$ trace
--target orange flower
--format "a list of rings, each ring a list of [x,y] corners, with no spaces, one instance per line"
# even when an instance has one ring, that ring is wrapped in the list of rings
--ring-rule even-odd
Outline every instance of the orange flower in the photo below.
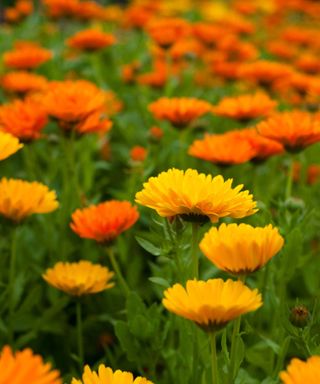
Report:
[[[26,16],[32,13],[33,9],[33,5],[32,1],[28,0],[19,0],[16,5],[16,8],[21,15]]]
[[[217,41],[225,36],[226,32],[225,29],[220,26],[211,24],[209,23],[200,22],[195,24],[192,27],[192,32],[194,36],[200,40],[200,41],[209,46],[216,45]]]
[[[272,41],[271,41],[267,43],[267,48],[270,53],[275,56],[282,59],[286,60],[290,60],[294,58],[294,57],[298,55],[298,51],[296,47],[291,45],[284,41],[278,40],[279,39]]]
[[[284,146],[287,151],[294,152],[301,150],[314,143],[320,141],[320,122],[311,114],[307,112],[295,110],[290,112],[278,113],[268,118],[267,120],[260,123],[256,127],[260,135],[279,142]]]
[[[147,156],[147,152],[146,148],[145,148],[141,146],[134,146],[130,151],[130,158],[135,162],[143,162]]]
[[[59,371],[53,370],[50,363],[44,363],[42,357],[33,353],[31,349],[27,348],[21,351],[13,352],[10,346],[4,346],[0,354],[0,367],[1,373],[0,380],[0,384],[6,384],[10,383],[19,384],[24,384],[28,383],[37,384],[62,384]]]
[[[166,83],[168,76],[168,72],[165,64],[159,64],[159,62],[156,66],[154,71],[147,73],[142,74],[138,76],[137,77],[136,79],[139,84],[144,85],[148,85],[155,88],[159,88],[163,87]]]
[[[93,205],[83,209],[76,210],[72,215],[72,222],[70,225],[71,229],[78,235],[83,238],[92,239],[100,243],[108,243],[113,241],[120,234],[131,227],[139,218],[139,214],[136,207],[132,206],[128,201],[121,201],[111,200],[97,205]]]
[[[318,164],[312,164],[308,167],[307,172],[307,183],[310,185],[312,185],[316,183],[320,180],[320,165]]]
[[[40,138],[41,132],[47,124],[47,115],[40,104],[31,99],[27,99],[23,101],[16,100],[9,104],[0,106],[0,130],[10,133],[25,142]]]
[[[20,47],[16,47],[14,50],[4,53],[3,58],[4,64],[8,67],[16,69],[32,69],[36,68],[42,64],[46,62],[52,58],[52,52],[39,46],[32,44],[28,44],[30,45],[25,45]]]
[[[21,94],[25,94],[29,92],[38,91],[42,90],[46,88],[48,83],[46,78],[43,76],[24,71],[16,71],[14,72],[10,72],[6,74],[2,77],[1,84],[3,88],[7,91]]]
[[[319,74],[320,70],[320,61],[318,55],[312,54],[313,53],[309,53],[302,55],[296,60],[295,65],[298,69],[309,74]]]
[[[90,115],[84,120],[73,126],[74,130],[79,134],[94,133],[101,133],[105,134],[105,133],[109,132],[112,127],[112,121],[102,115],[98,112]],[[66,124],[66,129],[70,128],[70,125]],[[63,124],[62,127],[63,129]]]
[[[149,131],[151,139],[155,140],[156,141],[160,141],[162,138],[164,134],[163,130],[160,127],[154,126],[152,127],[151,127]]]
[[[202,116],[210,111],[212,107],[210,103],[206,101],[193,98],[169,98],[163,97],[150,104],[148,108],[156,119],[167,120],[171,122],[174,127],[179,128],[184,128],[190,124],[198,118]]]
[[[277,102],[273,100],[267,95],[260,92],[258,92],[252,95],[243,95],[236,97],[227,97],[221,100],[219,104],[211,109],[212,111],[219,116],[223,116],[235,119],[240,121],[247,122],[248,120],[266,116],[270,114],[274,109],[277,105]]]
[[[68,46],[82,50],[95,51],[109,46],[114,44],[116,40],[112,34],[105,33],[97,29],[87,29],[78,32],[73,36],[69,38],[66,42]]]
[[[50,17],[57,18],[59,17],[70,16],[74,14],[76,9],[79,2],[78,0],[43,0],[44,3],[47,9],[47,11]]]
[[[138,70],[140,66],[140,64],[138,61],[134,61],[131,63],[127,64],[122,67],[121,74],[122,78],[125,83],[133,83],[135,79],[135,75],[136,75]]]
[[[14,23],[18,22],[21,18],[21,14],[20,13],[16,8],[12,7],[9,7],[4,10],[4,20],[9,23]]]

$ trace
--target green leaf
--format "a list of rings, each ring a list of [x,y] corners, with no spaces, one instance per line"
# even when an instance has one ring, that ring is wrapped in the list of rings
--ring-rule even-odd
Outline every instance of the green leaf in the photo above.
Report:
[[[148,240],[142,238],[138,236],[135,237],[141,247],[151,254],[155,256],[157,256],[161,255],[161,249],[157,247]]]
[[[165,288],[169,288],[170,287],[170,283],[165,279],[160,277],[150,277],[149,280],[150,281],[155,284],[159,285]]]

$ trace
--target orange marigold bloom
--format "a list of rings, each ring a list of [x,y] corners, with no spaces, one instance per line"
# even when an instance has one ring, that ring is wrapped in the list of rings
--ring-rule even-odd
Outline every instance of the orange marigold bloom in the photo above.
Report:
[[[122,78],[125,83],[134,83],[135,79],[135,76],[139,70],[140,64],[138,61],[134,61],[130,63],[125,65],[122,67],[121,74]]]
[[[44,3],[47,9],[47,11],[50,17],[56,18],[61,17],[74,15],[76,9],[79,2],[79,0],[43,0]]]
[[[150,104],[148,108],[156,119],[165,120],[170,121],[174,127],[179,128],[183,128],[210,111],[212,107],[210,103],[206,101],[193,98],[169,98],[163,97]]]
[[[113,200],[104,202],[97,205],[93,205],[83,209],[76,210],[72,215],[72,222],[70,225],[71,229],[78,235],[83,238],[92,239],[100,243],[108,243],[113,241],[120,234],[131,227],[139,219],[139,214],[136,207],[131,205],[129,201],[120,201]]]
[[[55,264],[53,268],[49,268],[42,276],[44,280],[52,286],[72,296],[80,296],[97,293],[113,287],[115,283],[110,283],[111,278],[114,276],[114,272],[111,272],[108,268],[98,264],[92,264],[90,261],[82,260],[78,262],[70,263],[59,262]]]
[[[13,352],[10,346],[4,346],[0,354],[0,367],[1,373],[0,380],[0,384],[6,384],[10,383],[19,384],[24,384],[28,383],[37,384],[62,384],[62,380],[59,371],[53,370],[50,363],[44,363],[42,357],[33,353],[31,349],[27,348],[21,351]]]
[[[94,51],[97,50],[108,47],[108,46],[113,45],[116,41],[115,37],[111,34],[103,32],[98,29],[87,29],[78,32],[67,40],[66,42],[68,46],[82,50]]]
[[[2,132],[0,130],[0,161],[5,159],[17,152],[17,151],[23,147],[23,144],[19,143],[19,140],[11,134]]]
[[[47,186],[37,182],[30,182],[21,180],[1,178],[0,183],[0,215],[16,222],[19,222],[32,214],[41,213],[48,213],[57,209],[59,204],[56,199],[56,194],[54,191],[50,191]]]
[[[226,32],[226,30],[222,27],[218,25],[214,25],[209,23],[202,22],[198,22],[192,26],[192,32],[195,37],[205,44],[209,46],[216,45],[219,40],[225,36]]]
[[[297,358],[293,358],[288,366],[286,371],[281,371],[279,376],[283,384],[302,384],[306,383],[311,384],[318,384],[320,381],[320,356],[312,356],[307,359],[307,361],[303,361]]]
[[[320,165],[318,164],[312,164],[308,167],[307,172],[307,183],[310,185],[312,185],[316,183],[320,180]]]
[[[145,148],[141,146],[134,146],[130,151],[130,159],[136,162],[142,162],[146,159],[147,155],[148,152],[147,152],[146,148]]]
[[[258,134],[279,142],[284,146],[287,151],[298,151],[316,142],[320,141],[320,122],[311,114],[307,112],[295,110],[290,112],[278,113],[271,116],[265,121],[262,122],[257,125]]]
[[[85,119],[77,124],[72,126],[72,127],[79,135],[90,133],[97,133],[104,134],[110,131],[112,127],[113,122],[104,116],[100,114],[102,113],[97,112],[90,115]],[[66,124],[66,129],[70,128],[70,124]],[[60,127],[64,128],[63,123]]]
[[[25,94],[29,92],[37,91],[41,91],[47,87],[48,83],[47,79],[43,76],[24,71],[13,71],[15,72],[10,72],[4,75],[1,80],[1,84],[3,88],[7,91],[16,93],[21,94]]]
[[[151,138],[157,141],[161,140],[164,134],[163,130],[160,127],[154,126],[152,127],[151,127],[149,131]]]
[[[14,7],[9,7],[4,10],[4,20],[9,23],[15,23],[17,22],[21,19],[21,15],[19,11]]]
[[[156,63],[154,71],[147,73],[141,74],[136,77],[136,81],[140,84],[143,85],[147,85],[155,88],[159,88],[163,87],[166,83],[167,82],[168,74],[167,68],[165,64],[162,64]]]
[[[26,16],[32,13],[33,10],[33,8],[34,10],[32,1],[28,0],[19,0],[16,4],[16,8],[19,12],[21,15]]]
[[[246,122],[251,119],[254,119],[260,117],[264,117],[268,115],[274,110],[277,105],[277,102],[273,100],[267,95],[261,92],[258,92],[252,95],[243,95],[236,97],[227,97],[221,100],[218,105],[213,107],[212,110],[215,114],[235,119],[241,121]]]
[[[39,103],[31,99],[24,100],[14,100],[12,103],[0,106],[0,130],[10,133],[25,142],[40,138],[41,136],[41,132],[47,124],[47,115]]]
[[[25,45],[18,48],[17,46],[14,50],[10,51],[4,53],[3,59],[5,66],[16,69],[32,69],[36,68],[42,64],[46,62],[52,58],[52,52],[39,46],[32,44]]]

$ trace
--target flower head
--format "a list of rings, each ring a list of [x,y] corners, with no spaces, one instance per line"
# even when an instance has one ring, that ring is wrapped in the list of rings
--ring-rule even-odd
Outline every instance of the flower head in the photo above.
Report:
[[[210,103],[206,101],[193,98],[169,98],[163,97],[149,105],[149,109],[156,119],[167,120],[171,122],[173,126],[179,128],[183,128],[185,127],[198,118],[209,112],[212,108]]]
[[[32,69],[36,68],[42,64],[46,62],[52,58],[52,52],[48,50],[34,44],[26,44],[15,48],[14,50],[4,53],[3,57],[4,63],[7,67],[17,69]]]
[[[39,355],[34,354],[32,350],[28,348],[14,353],[9,346],[4,346],[0,354],[0,370],[1,368],[0,384],[9,384],[7,383],[24,384],[28,383],[37,384],[62,384],[62,380],[60,377],[59,371],[53,370],[50,363],[44,363],[42,357]]]
[[[71,384],[89,384],[93,383],[98,384],[153,384],[152,382],[142,377],[137,377],[135,380],[132,373],[118,370],[114,371],[113,372],[111,368],[107,367],[106,368],[103,364],[99,364],[98,372],[93,371],[87,366],[85,367],[84,372],[82,376],[82,381],[77,379],[73,378]]]
[[[57,262],[53,268],[49,268],[43,275],[44,280],[54,287],[64,292],[73,296],[79,296],[97,293],[113,287],[115,283],[110,283],[110,279],[115,275],[108,268],[97,264],[93,264],[88,261],[82,260],[78,262],[71,263]]]
[[[4,89],[9,92],[12,92],[20,94],[25,94],[29,92],[40,91],[46,88],[48,83],[46,78],[40,75],[39,75],[24,71],[14,71],[6,74],[2,77],[1,84]]]
[[[18,139],[10,134],[6,133],[0,131],[0,161],[5,159],[7,158],[16,152],[24,146],[20,143]]]
[[[136,194],[136,202],[140,204],[156,210],[159,215],[163,217],[173,217],[180,214],[185,220],[204,220],[209,219],[213,222],[218,222],[219,218],[228,216],[235,218],[241,218],[253,214],[257,211],[256,205],[248,191],[241,191],[243,184],[232,189],[232,178],[225,181],[221,175],[214,177],[200,173],[195,170],[191,169],[184,171],[172,168],[165,172],[160,173],[157,177],[151,177],[144,185],[144,189]]]
[[[1,215],[13,221],[18,222],[33,214],[40,213],[48,213],[53,211],[58,208],[58,203],[56,199],[56,195],[54,191],[50,191],[48,187],[38,182],[30,182],[21,180],[1,178],[0,183],[0,215]]]
[[[247,224],[221,224],[219,228],[213,227],[206,233],[200,244],[200,248],[206,257],[220,269],[236,275],[241,274],[245,274],[253,272],[261,268],[274,256],[278,253],[284,244],[284,240],[279,233],[277,228],[274,228],[270,225],[263,227],[253,227]]]
[[[167,310],[192,321],[202,328],[207,331],[212,331],[217,330],[223,327],[230,321],[244,314],[258,309],[262,304],[261,296],[256,289],[252,290],[246,286],[240,281],[234,281],[230,279],[225,282],[221,279],[211,279],[207,281],[188,280],[186,284],[186,290],[181,284],[176,284],[172,287],[168,288],[164,293],[163,304]]]
[[[318,384],[320,381],[320,356],[311,356],[307,361],[303,361],[299,359],[295,358],[291,360],[290,364],[288,366],[286,371],[280,372],[280,378],[284,384],[302,384],[306,383],[311,384]]]
[[[78,235],[83,238],[92,239],[100,243],[108,243],[112,241],[120,234],[131,227],[138,219],[139,214],[136,208],[127,201],[121,201],[111,200],[97,205],[93,205],[83,209],[76,210],[72,215],[72,222],[70,225],[71,229]]]
[[[97,29],[87,29],[78,32],[67,40],[67,45],[73,48],[78,48],[76,49],[84,50],[93,51],[108,47],[109,46],[114,44],[116,40],[114,36],[111,34],[106,33]]]

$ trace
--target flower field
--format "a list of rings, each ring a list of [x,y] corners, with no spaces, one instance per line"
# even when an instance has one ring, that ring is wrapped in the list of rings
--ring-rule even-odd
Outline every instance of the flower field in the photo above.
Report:
[[[134,0],[124,4],[86,0],[17,0],[11,4],[4,0],[0,25],[0,264],[0,384],[320,384],[320,3],[313,0],[237,0],[225,1],[193,0]]]

